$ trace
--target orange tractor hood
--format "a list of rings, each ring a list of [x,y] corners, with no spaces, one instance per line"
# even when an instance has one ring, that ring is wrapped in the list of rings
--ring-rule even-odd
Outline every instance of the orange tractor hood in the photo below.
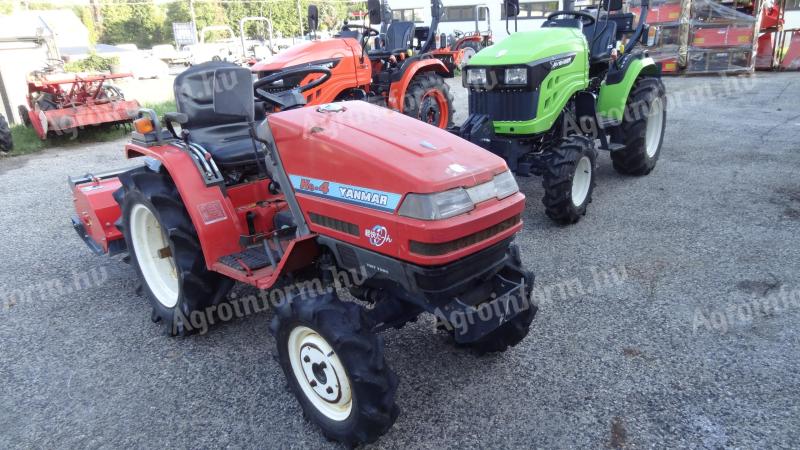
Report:
[[[458,187],[470,187],[490,180],[495,175],[507,170],[505,160],[448,132],[402,114],[361,101],[350,101],[316,107],[310,107],[288,111],[270,116],[268,120],[286,171],[291,175],[348,184],[402,196],[408,193],[435,193]]]
[[[312,63],[317,63],[322,61],[335,60],[348,57],[352,58],[355,52],[361,52],[361,45],[355,39],[349,38],[334,38],[336,39],[315,40],[295,45],[273,57],[261,62],[255,64],[250,70],[256,72],[273,71],[290,67]]]

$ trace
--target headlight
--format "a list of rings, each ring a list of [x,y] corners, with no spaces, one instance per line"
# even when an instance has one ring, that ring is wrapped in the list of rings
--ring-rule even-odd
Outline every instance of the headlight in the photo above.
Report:
[[[527,68],[506,68],[505,71],[505,84],[514,85],[527,85]]]
[[[487,74],[485,69],[467,69],[467,83],[470,85],[483,85],[487,84]]]
[[[402,204],[398,212],[399,215],[424,220],[437,220],[452,217],[470,211],[475,206],[464,188],[457,188],[442,192],[433,194],[408,194]]]
[[[509,171],[507,171],[495,176],[493,180],[496,192],[496,197],[499,199],[503,199],[519,191],[519,189],[513,174]]]

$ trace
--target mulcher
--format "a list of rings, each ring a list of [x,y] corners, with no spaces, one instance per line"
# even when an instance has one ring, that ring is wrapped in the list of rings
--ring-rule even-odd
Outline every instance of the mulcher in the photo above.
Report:
[[[278,302],[271,325],[281,366],[306,416],[329,438],[352,445],[375,440],[392,426],[399,412],[395,400],[398,378],[385,361],[381,331],[414,320],[421,312],[432,312],[452,335],[453,340],[480,353],[505,350],[525,338],[537,309],[529,302],[534,276],[523,268],[513,238],[520,229],[525,200],[504,160],[454,135],[397,112],[356,100],[304,108],[305,92],[330,79],[331,69],[311,66],[303,74],[292,68],[288,76],[316,75],[311,83],[276,93],[253,88],[250,71],[221,62],[193,66],[176,78],[174,89],[179,112],[164,115],[165,130],[153,110],[142,109],[125,155],[143,160],[141,167],[69,179],[77,212],[72,225],[89,247],[99,254],[127,254],[152,307],[152,321],[165,323],[170,333],[183,335],[196,330],[194,319],[216,309],[236,281],[270,292],[289,292],[288,300]],[[288,75],[279,72],[255,82],[256,87],[268,85]],[[336,293],[347,286],[360,301],[342,301]],[[341,273],[353,274],[351,283],[342,282]]]
[[[643,0],[640,21],[634,29],[634,15],[620,12],[622,0],[604,0],[596,11],[556,11],[548,16],[541,29],[528,32],[519,32],[475,55],[463,72],[463,83],[469,92],[469,117],[460,128],[453,130],[463,137],[503,157],[512,171],[521,176],[538,175],[543,177],[544,196],[543,201],[547,215],[556,222],[566,224],[577,222],[585,213],[592,198],[598,149],[610,151],[614,169],[621,174],[645,175],[652,171],[660,155],[666,120],[666,95],[659,68],[643,48],[648,34],[647,18],[648,0]],[[515,17],[519,10],[519,2],[506,1],[506,12]],[[623,47],[621,42],[627,34],[631,36]]]

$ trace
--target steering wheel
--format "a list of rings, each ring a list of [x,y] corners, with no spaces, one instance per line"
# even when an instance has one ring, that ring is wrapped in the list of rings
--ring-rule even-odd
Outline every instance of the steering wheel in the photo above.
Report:
[[[353,31],[353,29],[360,29],[366,31],[364,34],[364,38],[367,39],[371,37],[375,37],[379,36],[380,32],[373,28],[364,25],[356,24],[346,24],[342,26],[342,31]]]
[[[317,66],[308,66],[287,69],[261,78],[254,82],[253,86],[255,97],[261,100],[279,107],[283,109],[287,109],[298,105],[288,99],[284,92],[275,94],[265,91],[263,88],[277,81],[296,76],[300,76],[300,80],[311,74],[317,73],[322,74],[322,76],[304,85],[295,87],[289,90],[293,97],[297,97],[297,95],[319,86],[329,80],[332,75],[331,70],[325,67]]]
[[[463,31],[456,29],[454,29],[453,32],[454,37],[457,39],[461,37],[465,34]]]
[[[580,19],[583,26],[585,27],[593,25],[596,21],[595,16],[587,12],[583,11],[570,11],[560,10],[549,14],[546,18],[548,21],[560,16],[569,16],[575,18]]]

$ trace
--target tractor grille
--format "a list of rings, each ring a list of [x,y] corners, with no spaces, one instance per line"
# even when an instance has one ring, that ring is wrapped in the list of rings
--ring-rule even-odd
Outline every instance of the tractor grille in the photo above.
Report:
[[[511,228],[520,222],[520,215],[516,215],[488,228],[473,234],[452,241],[441,243],[423,243],[415,241],[410,241],[410,250],[414,253],[425,256],[438,256],[453,252],[467,247],[476,244]]]
[[[309,213],[309,217],[314,224],[348,234],[355,236],[359,236],[359,230],[357,225],[326,216],[315,213]]]
[[[497,89],[489,91],[477,89],[470,89],[469,96],[469,114],[486,114],[493,121],[528,121],[535,118],[538,104],[538,90],[532,91],[520,89]]]

